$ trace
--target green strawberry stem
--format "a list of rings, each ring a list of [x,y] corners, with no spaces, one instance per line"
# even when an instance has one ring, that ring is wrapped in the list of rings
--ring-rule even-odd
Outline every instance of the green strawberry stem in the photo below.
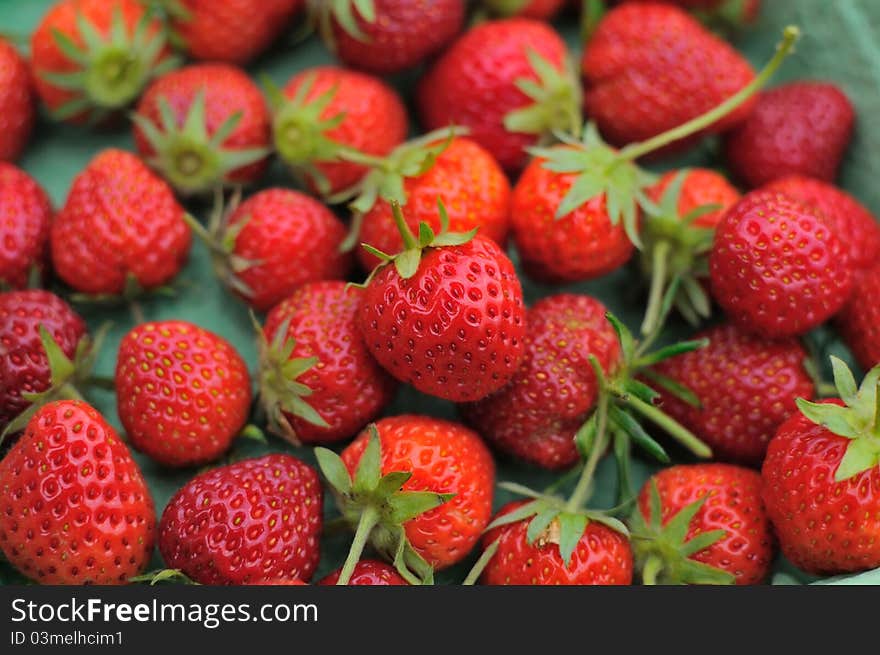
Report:
[[[380,518],[378,510],[374,506],[367,505],[364,509],[360,516],[355,534],[351,546],[336,584],[342,586],[348,585],[357,564],[360,560],[364,549],[369,540],[371,533],[378,523]]]
[[[485,549],[463,581],[461,586],[471,586],[475,585],[483,571],[497,551],[499,546],[499,541],[497,538]]]
[[[652,555],[647,559],[642,572],[642,583],[647,586],[655,586],[657,582],[657,577],[663,566],[663,561],[658,555]]]
[[[624,403],[643,416],[662,428],[682,445],[695,455],[701,458],[709,458],[713,455],[711,449],[683,426],[656,407],[643,401],[631,394],[618,392],[618,396]]]
[[[419,243],[406,223],[400,204],[392,201],[391,205],[393,217],[396,225],[401,235],[404,245],[404,250],[419,249]]]
[[[646,335],[654,332],[659,323],[664,296],[664,286],[666,281],[668,260],[671,247],[667,240],[660,240],[654,247],[653,254],[652,275],[648,303],[646,311],[641,328],[641,332]]]
[[[606,388],[599,393],[597,412],[597,423],[596,434],[591,447],[590,454],[578,480],[577,484],[565,506],[565,512],[575,512],[583,506],[588,498],[592,481],[599,461],[604,453],[607,445],[608,394]]]

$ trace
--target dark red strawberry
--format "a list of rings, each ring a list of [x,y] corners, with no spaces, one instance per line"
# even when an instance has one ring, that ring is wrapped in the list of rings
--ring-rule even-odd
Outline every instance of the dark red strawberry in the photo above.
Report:
[[[368,559],[359,561],[355,567],[348,584],[350,586],[402,586],[410,584],[403,577],[398,574],[395,568],[381,561]],[[343,569],[338,569],[320,580],[317,584],[323,586],[337,585]]]
[[[53,216],[49,197],[36,181],[24,171],[12,165],[0,161],[0,287],[25,288],[31,280],[42,278],[48,257],[50,223]]]
[[[0,161],[16,161],[23,152],[31,134],[36,117],[34,92],[31,75],[27,64],[15,48],[0,36]]]
[[[837,316],[835,323],[844,341],[853,353],[863,369],[868,370],[880,363],[880,305],[875,300],[880,297],[880,262],[869,268],[856,274],[852,293],[849,301]]]

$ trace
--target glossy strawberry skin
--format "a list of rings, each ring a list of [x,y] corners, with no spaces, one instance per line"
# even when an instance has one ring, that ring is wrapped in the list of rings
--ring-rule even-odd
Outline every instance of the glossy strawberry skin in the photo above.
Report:
[[[829,319],[845,304],[852,290],[853,272],[844,244],[815,210],[782,194],[755,190],[747,195],[724,216],[717,229],[710,261],[712,294],[732,320],[750,332],[772,338],[800,335]]]
[[[10,43],[0,37],[0,161],[16,161],[23,152],[30,136],[36,118],[35,97],[31,76],[27,63]]]
[[[34,267],[42,272],[45,268],[48,252],[48,245],[52,208],[47,194],[31,176],[13,165],[0,161],[0,284],[13,288],[25,288]]]
[[[533,50],[561,71],[567,55],[565,44],[552,28],[540,21],[515,18],[483,23],[465,33],[442,55],[421,81],[418,90],[418,107],[423,126],[428,129],[440,129],[453,124],[470,128],[469,137],[488,150],[507,172],[518,172],[529,160],[523,148],[537,144],[537,135],[508,132],[503,124],[504,117],[510,112],[533,103],[514,83],[520,78],[538,80],[527,57],[528,50]]]
[[[797,413],[784,423],[770,443],[762,470],[764,502],[778,537],[783,555],[802,570],[819,575],[830,575],[880,567],[880,466],[875,466],[840,482],[834,482],[834,476],[850,440],[832,433]],[[837,399],[822,402],[840,403]]]
[[[382,452],[381,470],[383,475],[395,471],[412,472],[412,476],[403,486],[403,491],[426,491],[457,494],[443,505],[418,516],[404,524],[406,535],[414,549],[437,570],[447,567],[463,559],[477,542],[490,518],[495,477],[494,463],[489,452],[477,434],[461,425],[440,419],[410,415],[382,418],[376,423]],[[365,431],[340,454],[349,472],[353,474],[368,443],[369,434]]]
[[[120,343],[115,376],[118,414],[132,445],[165,466],[188,466],[204,464],[217,458],[225,452],[244,426],[249,414],[251,395],[250,380],[245,361],[226,340],[193,324],[180,321],[162,321],[142,324],[129,331]]]
[[[393,398],[398,386],[396,381],[372,358],[356,325],[356,317],[361,305],[363,292],[340,281],[306,283],[274,308],[268,315],[264,329],[270,344],[285,321],[289,321],[287,335],[297,342],[290,358],[318,357],[319,363],[296,379],[313,391],[305,400],[329,424],[329,428],[316,426],[292,414],[286,416],[300,442],[326,444],[350,438],[376,417]]]
[[[355,7],[353,12],[358,30],[367,38],[355,38],[333,20],[333,38],[335,51],[340,60],[348,66],[368,71],[375,74],[391,74],[415,66],[447,45],[461,29],[465,19],[465,0],[373,0],[376,19],[371,23],[364,20]]]
[[[588,296],[561,294],[543,298],[527,311],[523,362],[510,383],[499,391],[480,401],[459,406],[466,420],[494,447],[517,458],[544,468],[559,469],[572,466],[579,458],[573,436],[586,420],[597,399],[598,389],[594,373],[588,358],[591,353],[607,373],[613,368],[620,356],[619,343],[613,328],[605,317],[606,309],[600,302]]]
[[[779,178],[794,174],[807,176],[830,182],[834,180],[845,150],[851,138],[855,117],[854,109],[848,98],[833,84],[821,82],[793,82],[765,92],[760,97],[751,116],[727,137],[725,147],[726,160],[735,176],[751,187],[758,187]]]
[[[714,530],[725,530],[725,536],[706,548],[692,555],[692,559],[732,574],[738,586],[758,584],[767,579],[773,559],[775,546],[770,524],[761,497],[762,480],[758,472],[727,464],[702,464],[673,466],[657,473],[643,487],[638,498],[639,509],[645,517],[650,517],[651,480],[656,483],[661,503],[661,522],[664,526],[682,509],[708,495],[708,499],[691,521],[685,539],[689,540],[702,533]]]
[[[194,478],[173,496],[162,515],[159,528],[159,548],[167,566],[179,569],[193,580],[202,584],[223,585],[253,584],[264,581],[294,580],[309,581],[318,563],[323,494],[317,474],[312,468],[290,455],[272,454],[209,470]]]
[[[483,571],[481,582],[487,585],[628,585],[632,583],[633,563],[632,550],[625,536],[598,522],[590,522],[574,550],[568,568],[561,557],[558,544],[541,536],[531,545],[527,542],[527,529],[529,521],[525,520],[491,529],[483,538],[484,549],[499,539],[498,549]],[[525,501],[517,501],[505,505],[498,513],[495,518],[508,514],[523,505]]]
[[[596,122],[603,136],[611,143],[619,146],[648,139],[697,117],[715,107],[747,85],[754,77],[754,71],[746,60],[728,44],[712,34],[686,12],[672,5],[653,3],[627,3],[609,11],[599,24],[584,52],[582,63],[587,114]],[[749,100],[703,132],[722,132],[741,122],[749,115],[755,101]]]
[[[23,435],[0,463],[0,496],[3,500],[0,515],[0,548],[10,563],[30,578],[43,584],[123,584],[142,571],[149,561],[155,540],[155,512],[149,490],[126,445],[98,412],[82,401],[58,401],[47,404],[35,414]]]
[[[511,190],[506,176],[489,152],[470,139],[457,137],[438,157],[433,167],[421,176],[404,179],[404,187],[407,199],[405,219],[412,232],[417,234],[419,222],[426,222],[438,233],[441,227],[437,210],[438,199],[442,200],[449,216],[449,229],[454,232],[466,232],[478,227],[480,235],[491,239],[503,247],[508,234]],[[388,254],[396,254],[402,250],[403,242],[393,217],[390,204],[382,198],[363,217],[360,240]],[[380,261],[362,247],[357,253],[364,270],[372,270]]]
[[[521,287],[512,263],[494,242],[479,235],[464,245],[429,249],[423,255],[417,272],[409,279],[402,278],[393,265],[382,267],[367,286],[358,318],[359,328],[371,353],[384,368],[398,379],[425,393],[456,402],[476,401],[501,388],[512,378],[522,359],[525,328],[525,312]]]
[[[511,208],[511,225],[514,242],[521,258],[523,267],[528,276],[540,282],[555,284],[587,280],[602,276],[618,268],[628,261],[634,252],[634,247],[624,231],[622,221],[613,226],[607,211],[604,195],[595,197],[564,217],[556,219],[556,211],[576,179],[576,174],[558,173],[543,168],[544,159],[533,158],[514,187]]]
[[[356,565],[349,582],[348,586],[404,586],[409,584],[403,577],[399,575],[394,567],[381,561],[368,559],[359,561]],[[342,569],[338,569],[320,580],[317,584],[321,586],[329,586],[336,585],[340,576]]]
[[[43,325],[68,358],[73,358],[79,341],[86,333],[86,325],[64,300],[49,292],[41,290],[24,290],[0,293],[0,431],[31,404],[22,397],[22,393],[33,393],[47,390],[51,383],[48,359],[39,335],[39,326]]]
[[[696,208],[709,205],[720,205],[718,210],[699,215],[692,225],[698,228],[715,228],[726,211],[740,199],[741,194],[723,175],[713,170],[704,168],[693,168],[688,170],[681,188],[678,206],[678,214],[683,217]],[[656,184],[646,190],[647,196],[655,202],[659,202],[667,188],[681,171],[673,170],[662,175]]]
[[[127,274],[131,274],[145,290],[165,285],[179,272],[187,258],[191,242],[190,230],[183,218],[183,208],[177,203],[169,186],[152,172],[135,156],[121,150],[109,149],[99,153],[75,179],[64,206],[58,213],[51,230],[51,252],[54,269],[62,280],[75,289],[88,294],[121,294],[125,288]]]
[[[843,340],[853,353],[861,366],[867,371],[880,363],[880,305],[875,301],[880,295],[880,265],[876,264],[872,267],[857,273],[851,298],[836,318],[835,324]]]

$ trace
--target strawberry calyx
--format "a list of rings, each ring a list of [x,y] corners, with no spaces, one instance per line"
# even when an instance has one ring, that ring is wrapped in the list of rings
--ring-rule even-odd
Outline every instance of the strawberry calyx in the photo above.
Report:
[[[451,500],[455,495],[423,491],[403,491],[402,488],[412,475],[410,471],[396,471],[381,475],[381,444],[376,426],[372,423],[368,428],[370,437],[353,477],[349,473],[342,459],[331,450],[319,447],[314,450],[319,467],[330,485],[343,519],[355,532],[350,550],[336,585],[347,585],[367,543],[395,566],[400,575],[411,584],[433,584],[433,569],[411,545],[406,535],[404,523]]]
[[[376,22],[377,17],[374,0],[307,0],[309,19],[312,28],[317,30],[327,47],[334,51],[336,46],[333,30],[334,22],[345,32],[353,38],[362,42],[369,42],[369,37],[359,28],[357,15],[367,23],[372,24]]]
[[[129,583],[146,583],[152,586],[159,584],[200,585],[199,583],[191,579],[179,569],[157,569],[129,578]]]

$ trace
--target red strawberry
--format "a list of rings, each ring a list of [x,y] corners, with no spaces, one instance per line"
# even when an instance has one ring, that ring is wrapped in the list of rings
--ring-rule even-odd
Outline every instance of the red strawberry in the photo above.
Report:
[[[0,285],[15,288],[25,288],[34,273],[42,274],[46,265],[52,209],[48,196],[35,180],[22,170],[12,165],[0,161]]]
[[[252,183],[258,180],[266,169],[270,138],[270,117],[262,93],[242,70],[225,64],[200,64],[166,74],[154,82],[143,95],[133,116],[135,142],[140,155],[178,191],[185,194],[204,192],[221,185]]]
[[[447,50],[420,82],[417,97],[422,124],[432,130],[457,124],[469,128],[471,137],[495,156],[501,166],[510,172],[520,171],[527,162],[526,147],[535,145],[554,130],[576,133],[580,128],[580,91],[571,71],[565,44],[557,33],[544,22],[516,18],[482,23],[468,31]]]
[[[753,333],[772,338],[803,334],[830,318],[846,303],[852,288],[853,270],[845,247],[838,235],[815,210],[782,194],[764,191],[755,191],[748,194],[727,213],[718,226],[710,259],[710,271],[713,296],[734,322]]]
[[[3,500],[0,515],[0,548],[8,561],[26,576],[43,584],[123,584],[143,569],[150,559],[155,539],[155,513],[149,490],[128,449],[113,429],[95,409],[80,401],[58,401],[46,405],[31,420],[24,434],[0,463],[0,496]]]
[[[501,16],[516,16],[541,20],[551,20],[562,8],[567,0],[485,0],[484,3],[488,9]]]
[[[867,371],[880,363],[880,305],[875,301],[880,295],[880,262],[872,267],[856,274],[851,298],[838,315],[836,321],[836,325],[844,341],[853,353],[861,366]]]
[[[167,184],[155,175],[136,157],[124,151],[108,149],[95,156],[84,170],[75,178],[65,204],[56,217],[51,230],[51,250],[54,269],[65,282],[76,290],[91,294],[121,294],[134,285],[147,290],[167,284],[179,271],[187,259],[191,238],[190,231],[184,219],[184,213]]]
[[[309,581],[318,563],[322,516],[323,492],[317,475],[313,469],[294,457],[283,454],[271,454],[209,470],[192,479],[171,498],[162,515],[159,528],[159,549],[167,565],[180,571],[200,584],[225,585],[255,584],[261,580],[277,584],[282,580]]]
[[[55,119],[79,123],[102,120],[114,112],[122,110],[136,100],[151,78],[168,71],[177,64],[166,44],[165,30],[158,18],[153,17],[144,4],[135,0],[58,0],[44,17],[31,38],[32,67],[37,93]]]
[[[880,467],[878,463],[877,426],[880,368],[871,369],[858,389],[852,374],[840,360],[832,358],[836,384],[842,400],[828,400],[818,403],[798,400],[800,411],[784,423],[770,443],[762,470],[764,499],[768,513],[779,539],[782,552],[794,565],[808,572],[823,575],[870,569],[880,566]]]
[[[755,471],[725,464],[698,464],[675,466],[665,469],[651,477],[644,485],[638,499],[638,510],[632,520],[634,550],[645,584],[728,584],[749,585],[761,583],[768,576],[774,553],[774,542],[768,518],[761,499],[761,476]]]
[[[828,221],[834,231],[845,243],[849,251],[850,260],[856,269],[863,269],[873,266],[880,254],[880,228],[875,217],[856,198],[839,188],[816,179],[795,175],[777,179],[765,186],[764,190],[784,193],[820,211]]]
[[[410,584],[403,577],[398,574],[395,568],[381,561],[367,559],[358,562],[348,583],[349,586],[401,586]],[[338,569],[320,580],[317,584],[323,586],[337,585],[342,569]]]
[[[244,426],[249,413],[251,397],[250,380],[245,361],[226,340],[193,324],[180,321],[165,321],[141,324],[126,334],[119,347],[115,378],[118,414],[133,447],[166,466],[188,466],[204,464],[221,456]]]
[[[726,160],[735,176],[751,187],[758,187],[778,178],[790,175],[802,175],[830,182],[834,181],[845,150],[851,138],[856,113],[849,100],[837,86],[823,82],[793,82],[768,91],[761,95],[751,116],[727,137],[725,147]]]
[[[678,176],[683,176],[678,199],[677,211],[680,217],[684,217],[699,207],[717,206],[711,211],[707,211],[696,216],[692,224],[696,227],[707,228],[715,228],[727,210],[739,200],[741,195],[722,174],[710,169],[702,168],[694,168],[677,171],[668,171],[661,176],[657,183],[647,190],[648,197],[656,203],[660,203],[665,192],[670,189]]]
[[[795,400],[800,397],[813,398],[815,385],[804,365],[808,355],[797,339],[789,338],[771,341],[745,332],[733,325],[721,324],[701,333],[696,337],[709,340],[706,347],[666,360],[657,366],[655,371],[691,392],[698,405],[693,405],[667,392],[663,394],[662,405],[665,412],[690,429],[711,448],[718,459],[757,466],[763,459],[767,445],[779,426],[796,410]]]
[[[696,14],[701,20],[705,20],[713,24],[719,19],[732,26],[741,26],[753,23],[758,17],[761,7],[761,0],[660,0],[671,4],[675,4]],[[621,2],[642,2],[645,0],[621,0]]]
[[[362,302],[363,290],[348,287],[343,281],[307,282],[270,312],[265,323],[260,369],[261,399],[275,431],[294,443],[330,443],[350,438],[376,417],[393,398],[398,384],[372,358],[357,328],[356,318]]]
[[[315,17],[325,41],[345,65],[378,74],[396,73],[417,65],[446,46],[461,29],[465,18],[466,2],[462,0],[344,0],[333,2],[311,0],[315,6]]]
[[[679,8],[667,3],[625,3],[608,12],[598,25],[584,52],[582,63],[585,87],[586,110],[605,138],[612,144],[621,145],[647,140],[701,115],[718,105],[750,83],[756,75],[749,63],[731,46],[705,29],[698,21]],[[705,127],[702,133],[726,131],[749,116],[755,101],[751,98],[719,120]],[[674,145],[681,146],[688,142],[678,141]]]
[[[0,161],[16,161],[23,152],[31,133],[35,120],[35,97],[30,72],[26,62],[12,45],[0,36]]]

